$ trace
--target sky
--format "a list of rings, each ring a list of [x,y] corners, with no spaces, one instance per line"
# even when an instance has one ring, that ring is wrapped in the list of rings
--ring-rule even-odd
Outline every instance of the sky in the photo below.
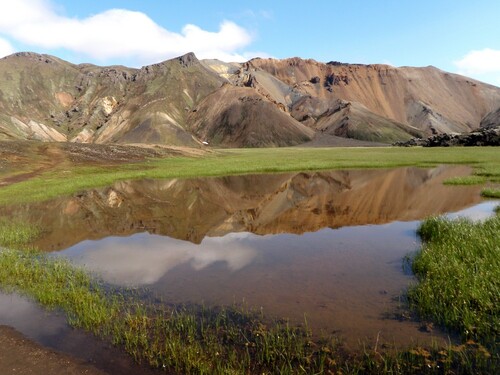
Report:
[[[383,63],[395,66],[435,66],[443,70],[468,76],[500,87],[500,0],[315,0],[303,1],[259,0],[239,2],[222,0],[204,1],[184,0],[180,1],[156,0],[88,0],[84,1],[56,0],[0,0],[0,57],[21,51],[30,51],[51,54],[74,63],[88,62],[100,65],[122,65],[137,67],[159,62],[192,51],[200,58],[216,58],[226,61],[245,61],[254,57],[272,58],[303,57],[323,62],[336,61],[352,63]]]

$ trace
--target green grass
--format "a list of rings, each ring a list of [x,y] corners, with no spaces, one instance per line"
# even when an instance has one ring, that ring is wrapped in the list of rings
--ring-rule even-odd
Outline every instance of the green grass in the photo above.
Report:
[[[0,205],[46,200],[58,196],[71,194],[89,188],[107,186],[119,180],[150,178],[181,178],[258,173],[276,173],[294,171],[369,168],[389,168],[407,166],[429,167],[441,164],[464,164],[473,166],[490,181],[500,177],[500,153],[493,147],[447,148],[388,148],[289,148],[220,150],[210,155],[202,157],[173,157],[149,160],[145,162],[130,164],[101,167],[91,167],[75,166],[68,170],[55,169],[28,180],[0,188]]]
[[[31,242],[39,236],[40,232],[40,228],[22,223],[18,222],[13,222],[8,220],[4,218],[0,218],[0,246],[7,247],[19,247]]]
[[[479,185],[484,184],[487,180],[487,178],[483,176],[473,175],[469,176],[460,176],[451,178],[444,181],[443,184],[448,185]]]
[[[419,282],[408,291],[409,304],[423,317],[430,319],[461,334],[464,339],[472,339],[491,346],[498,350],[498,339],[500,332],[500,215],[495,216],[483,222],[472,222],[466,219],[450,220],[439,218],[429,218],[420,225],[419,233],[424,243],[423,247],[413,260],[412,268]]]
[[[392,355],[378,353],[376,349],[355,357],[343,355],[335,339],[331,337],[315,340],[307,327],[291,327],[287,322],[278,320],[269,322],[261,314],[239,306],[206,308],[202,306],[173,307],[145,302],[136,295],[125,291],[113,290],[101,284],[89,274],[66,261],[32,250],[2,249],[0,253],[0,285],[3,290],[21,293],[50,308],[58,308],[66,313],[70,324],[87,330],[123,348],[138,362],[159,368],[184,374],[272,374],[325,374],[332,373],[355,374],[412,374],[433,373],[445,371],[457,374],[478,373],[491,373],[495,370],[488,351],[478,344],[468,343],[458,347],[424,349],[418,347]],[[4,222],[0,224],[0,241],[2,245],[14,245],[19,248],[36,236],[37,228],[8,225]]]
[[[59,308],[65,311],[71,324],[97,333],[113,319],[117,317],[117,312],[112,303],[108,303],[98,284],[92,282],[90,277],[82,270],[72,267],[67,261],[50,258],[46,255],[34,251],[4,250],[0,252],[0,283],[4,291],[19,291],[31,297],[44,306],[52,308]]]
[[[500,199],[500,189],[496,188],[484,188],[481,192],[481,196],[482,196],[486,198],[493,198]]]

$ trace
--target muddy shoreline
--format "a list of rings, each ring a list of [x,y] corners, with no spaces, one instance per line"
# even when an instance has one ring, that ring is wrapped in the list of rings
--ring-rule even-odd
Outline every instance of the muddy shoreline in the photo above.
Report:
[[[98,369],[91,364],[63,353],[52,350],[40,345],[29,339],[13,328],[1,325],[0,328],[0,374],[25,374],[78,375],[82,374],[89,375],[104,375],[108,373]]]

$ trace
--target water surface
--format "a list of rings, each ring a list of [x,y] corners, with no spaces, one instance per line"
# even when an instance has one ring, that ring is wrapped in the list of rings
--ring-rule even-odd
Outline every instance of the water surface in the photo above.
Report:
[[[417,220],[432,215],[456,211],[480,202],[479,187],[443,186],[442,181],[453,176],[470,174],[471,168],[463,166],[444,166],[425,170],[411,167],[386,170],[357,170],[238,176],[215,178],[123,181],[102,189],[93,189],[70,196],[39,203],[0,207],[0,214],[39,225],[45,231],[35,244],[38,248],[49,251],[66,249],[84,240],[96,240],[112,236],[124,236],[145,232],[198,243],[206,237],[222,236],[230,233],[249,232],[261,235],[284,233],[301,234],[327,228]]]
[[[477,186],[456,187],[442,185],[444,179],[470,173],[470,167],[449,166],[429,169],[403,168],[384,170],[333,171],[178,180],[151,180],[118,182],[107,188],[94,189],[47,202],[2,208],[0,214],[40,225],[45,230],[36,245],[42,249],[70,259],[77,264],[84,265],[110,283],[121,286],[145,288],[168,303],[203,303],[207,305],[225,305],[244,302],[252,308],[262,309],[268,317],[288,317],[293,323],[302,323],[306,315],[309,326],[317,333],[335,333],[343,338],[349,348],[358,348],[361,342],[367,345],[407,346],[417,341],[448,340],[443,332],[422,332],[418,323],[394,318],[400,308],[399,297],[412,281],[412,276],[403,271],[402,258],[420,246],[415,230],[423,217],[465,210],[466,215],[490,215],[495,203],[482,203]]]

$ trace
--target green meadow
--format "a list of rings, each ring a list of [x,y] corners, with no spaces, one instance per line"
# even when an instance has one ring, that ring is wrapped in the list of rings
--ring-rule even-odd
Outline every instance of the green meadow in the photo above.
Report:
[[[497,372],[499,364],[498,337],[500,326],[500,219],[499,215],[484,222],[475,223],[465,220],[451,221],[433,217],[422,223],[419,232],[424,244],[416,255],[408,259],[417,280],[402,297],[418,319],[431,322],[461,336],[462,344],[428,348],[403,348],[395,353],[380,353],[372,349],[356,354],[347,354],[334,336],[319,338],[310,331],[306,320],[301,327],[295,327],[280,319],[269,320],[260,313],[243,306],[206,307],[199,305],[175,307],[144,301],[136,294],[110,287],[88,272],[74,266],[67,261],[49,256],[26,246],[44,229],[0,219],[0,288],[5,292],[19,293],[50,309],[57,308],[65,313],[70,324],[90,332],[122,348],[138,362],[184,374],[272,373],[289,374],[427,374],[487,374]],[[276,173],[292,171],[368,168],[389,168],[407,166],[430,167],[442,164],[461,164],[473,167],[473,175],[448,179],[447,184],[482,184],[484,196],[498,196],[500,177],[500,156],[496,148],[297,148],[218,150],[204,157],[170,157],[126,164],[105,166],[57,166],[31,178],[0,188],[0,205],[44,200],[63,195],[73,194],[84,189],[108,185],[120,180],[151,178],[181,178],[258,173]]]
[[[469,165],[474,168],[474,176],[468,178],[448,181],[454,184],[487,183],[499,185],[500,179],[500,155],[496,147],[441,148],[388,148],[288,148],[266,149],[240,149],[218,150],[202,157],[168,157],[127,164],[100,166],[65,166],[56,167],[32,178],[0,188],[0,205],[46,200],[58,196],[72,194],[85,189],[106,186],[120,180],[155,178],[182,178],[214,176],[320,170],[374,168],[390,168],[407,166],[430,167],[442,164],[456,164]],[[485,188],[487,196],[495,196],[499,190],[498,185]]]

